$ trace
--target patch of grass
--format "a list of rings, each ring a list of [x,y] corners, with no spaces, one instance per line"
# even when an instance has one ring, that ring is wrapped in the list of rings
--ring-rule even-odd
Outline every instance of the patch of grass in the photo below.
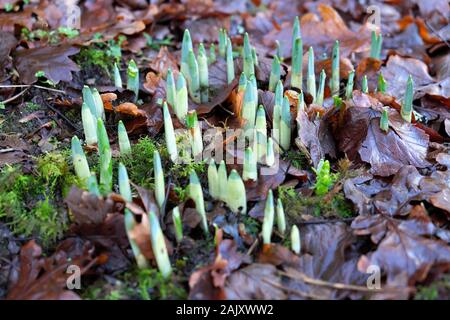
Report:
[[[11,229],[16,235],[31,236],[35,236],[46,246],[51,244],[62,236],[67,227],[68,222],[65,209],[57,207],[55,203],[61,203],[61,199],[68,190],[71,185],[77,183],[77,179],[71,172],[67,159],[67,154],[62,152],[52,152],[37,158],[37,171],[31,174],[24,174],[19,166],[5,166],[0,171],[0,218],[8,223]]]

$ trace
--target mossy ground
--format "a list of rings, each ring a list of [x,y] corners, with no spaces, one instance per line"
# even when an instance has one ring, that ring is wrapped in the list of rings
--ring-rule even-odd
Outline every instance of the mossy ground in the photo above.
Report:
[[[157,270],[152,268],[144,269],[134,268],[107,280],[103,278],[87,286],[85,290],[81,290],[81,297],[90,300],[112,300],[133,299],[144,300],[167,299],[187,299],[187,293],[186,289],[178,280],[177,275],[166,281]]]
[[[66,210],[62,204],[62,200],[72,185],[77,184],[77,180],[68,163],[68,151],[61,152],[51,152],[36,158],[36,171],[29,173],[24,173],[20,166],[5,166],[0,171],[0,218],[5,220],[14,234],[29,237],[36,237],[45,246],[51,245],[63,236],[69,222]]]

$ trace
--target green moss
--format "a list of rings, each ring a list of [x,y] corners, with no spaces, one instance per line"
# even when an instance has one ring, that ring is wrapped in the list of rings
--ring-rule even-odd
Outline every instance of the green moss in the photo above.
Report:
[[[87,68],[94,65],[98,66],[102,69],[109,75],[113,67],[114,63],[119,63],[122,56],[121,49],[122,43],[126,40],[126,36],[120,35],[117,40],[110,40],[106,42],[102,43],[98,43],[81,49],[79,54],[76,56],[76,60],[82,67]]]
[[[179,285],[176,280],[176,276],[165,280],[157,269],[141,269],[134,268],[115,277],[118,280],[113,285],[107,284],[104,280],[100,280],[89,286],[86,291],[81,294],[83,299],[104,300],[136,299],[149,300],[180,299],[187,299],[187,293],[185,288]]]
[[[450,293],[450,276],[445,274],[442,278],[435,281],[427,286],[418,286],[418,290],[414,298],[416,300],[434,300],[443,299],[448,300]]]
[[[244,224],[247,233],[255,237],[258,236],[259,233],[261,229],[261,223],[257,220],[253,218],[248,215],[241,215],[240,218],[240,222]]]
[[[153,188],[153,154],[156,149],[157,151],[157,146],[153,140],[148,137],[143,137],[136,143],[132,145],[130,155],[122,156],[120,160],[125,166],[127,169],[130,180],[135,183],[143,187],[149,188]]]
[[[325,196],[320,196],[316,195],[310,196],[304,196],[300,195],[291,187],[284,187],[282,186],[278,188],[278,196],[283,203],[287,216],[295,220],[299,218],[303,214],[308,214],[317,216],[347,218],[353,216],[354,214],[351,203],[346,200],[342,192],[337,192],[330,200]]]
[[[308,162],[307,158],[303,152],[292,150],[290,150],[285,153],[283,160],[290,161],[292,166],[298,169],[304,168],[307,166]]]
[[[62,236],[68,224],[65,208],[56,206],[57,203],[62,203],[61,199],[69,189],[72,184],[77,183],[77,179],[71,172],[67,159],[67,151],[62,152],[52,152],[37,158],[37,169],[35,173],[24,174],[19,166],[5,166],[0,171],[0,219],[4,220],[11,226],[11,230],[17,235],[37,237],[44,246],[50,245]]]

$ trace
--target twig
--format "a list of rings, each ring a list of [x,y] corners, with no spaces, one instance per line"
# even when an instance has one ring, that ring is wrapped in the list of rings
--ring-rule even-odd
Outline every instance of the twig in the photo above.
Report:
[[[5,153],[14,151],[17,149],[11,148],[6,148],[4,149],[0,149],[0,153]]]
[[[57,89],[46,87],[38,85],[0,85],[0,88],[28,88],[33,87],[41,89],[55,92],[64,94],[68,94],[65,91]]]
[[[319,300],[327,300],[327,297],[323,296],[319,296],[314,294],[307,293],[296,289],[286,287],[279,284],[270,280],[264,278],[261,280],[271,285],[284,291],[298,295],[304,298],[314,299]]]
[[[28,91],[29,88],[27,88],[23,90],[14,96],[8,99],[1,102],[1,103],[6,104],[12,101],[13,101],[24,94],[24,93]]]
[[[382,289],[370,289],[366,287],[360,286],[341,283],[334,283],[318,279],[312,278],[303,273],[291,268],[287,268],[287,272],[279,271],[279,274],[288,277],[292,279],[300,280],[304,282],[309,284],[331,288],[341,290],[347,290],[372,293],[379,292],[397,292],[410,291],[410,288],[391,288],[393,287]]]
[[[314,224],[320,224],[333,223],[346,222],[350,222],[354,220],[355,218],[353,217],[351,218],[337,219],[333,219],[327,220],[325,219],[321,220],[305,221],[301,221],[297,223],[299,224],[305,225]]]
[[[250,256],[254,249],[255,249],[259,242],[258,238],[257,237],[247,252],[246,255]]]
[[[435,30],[428,22],[429,21],[425,20],[425,23],[427,27],[431,29],[432,33],[433,33],[439,37],[450,49],[450,44],[448,43],[446,39],[445,39],[437,32]]]

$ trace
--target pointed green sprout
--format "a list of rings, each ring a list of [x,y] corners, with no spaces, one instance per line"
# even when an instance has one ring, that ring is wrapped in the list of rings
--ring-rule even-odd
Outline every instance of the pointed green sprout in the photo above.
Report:
[[[276,210],[277,220],[277,226],[280,233],[280,234],[284,235],[286,230],[286,223],[284,210],[283,205],[281,199],[278,199],[277,202]]]
[[[96,119],[100,116],[97,113],[94,97],[91,90],[88,86],[84,85],[82,90],[83,102],[84,103],[88,106],[94,118],[95,119]]]
[[[83,102],[81,111],[82,121],[84,132],[86,143],[89,145],[93,145],[97,143],[96,123],[93,115],[90,108],[88,106],[85,102]]]
[[[165,103],[164,101],[163,106],[164,129],[164,130],[166,146],[167,146],[167,150],[169,154],[171,161],[175,162],[178,156],[178,152],[177,147],[175,134],[173,125],[168,106],[166,102]]]
[[[256,48],[254,47],[252,47],[252,56],[255,68],[256,67],[257,67],[259,62],[258,57],[256,50]]]
[[[184,77],[187,79],[189,78],[189,71],[188,60],[189,52],[193,50],[193,47],[191,37],[188,29],[185,29],[183,36],[182,44],[181,61],[181,65],[180,70]]]
[[[174,110],[177,117],[183,123],[185,119],[188,111],[188,92],[186,84],[185,77],[180,73],[177,80],[176,87],[176,97],[175,106]]]
[[[386,132],[387,133],[389,129],[389,120],[388,109],[387,107],[383,107],[382,116],[381,114],[380,123],[380,129]]]
[[[298,95],[297,110],[297,118],[298,118],[300,111],[304,111],[305,109],[305,105],[303,91]]]
[[[382,44],[383,39],[381,34],[377,36],[376,32],[374,31],[372,31],[371,38],[371,44],[370,57],[376,59],[380,60]]]
[[[71,145],[72,159],[75,171],[77,176],[84,186],[88,180],[91,175],[88,163],[84,152],[80,142],[77,136],[73,136],[71,141]]]
[[[278,61],[282,61],[283,59],[281,52],[282,52],[281,49],[281,45],[279,41],[277,40],[275,40],[276,48],[276,52],[275,57],[276,57],[280,60]]]
[[[101,194],[98,185],[97,179],[95,173],[94,173],[88,178],[87,183],[87,188],[89,192],[99,197]]]
[[[202,134],[198,120],[196,111],[194,109],[193,111],[189,111],[186,118],[186,124],[188,131],[189,129],[191,147],[192,151],[192,155],[196,158],[202,155],[203,149],[203,145]]]
[[[173,210],[172,213],[172,217],[174,225],[175,233],[175,235],[177,243],[181,243],[181,242],[183,238],[183,228],[182,221],[180,213],[179,208],[177,205]]]
[[[198,65],[200,82],[201,100],[202,103],[207,103],[209,99],[209,81],[208,76],[209,78],[208,66],[207,57],[205,49],[203,44],[202,42],[199,46],[198,53]]]
[[[248,79],[252,74],[256,73],[255,72],[254,67],[254,63],[252,53],[252,48],[250,44],[248,33],[247,32],[244,34],[244,38],[243,51],[242,50],[243,55],[242,60],[243,58],[243,70]]]
[[[190,174],[189,195],[190,198],[194,201],[196,209],[199,214],[201,218],[201,224],[205,234],[208,234],[208,227],[205,208],[204,205],[204,201],[202,188],[200,182],[196,173],[193,169]]]
[[[262,163],[264,163],[264,160],[266,156],[267,148],[267,135],[265,135],[261,132],[260,131],[256,131],[256,144],[257,142],[256,148],[257,152],[256,153],[257,162]]]
[[[250,180],[257,181],[258,172],[257,171],[257,164],[255,156],[253,154],[252,148],[248,147],[245,151],[244,157],[243,172],[243,180],[246,181]]]
[[[293,43],[292,57],[291,80],[291,86],[299,90],[302,90],[303,74],[303,45],[302,40],[301,38],[297,38]]]
[[[274,92],[277,84],[280,79],[281,75],[281,66],[279,58],[276,55],[273,59],[272,63],[272,67],[269,80],[269,88],[268,86],[269,91],[270,91]]]
[[[379,92],[384,93],[386,92],[386,84],[387,84],[381,72],[379,75],[377,89]]]
[[[227,187],[227,183],[228,179],[227,176],[226,165],[224,161],[222,160],[219,165],[218,172],[218,178],[219,192],[218,199],[224,201],[226,201]]]
[[[110,146],[109,140],[106,129],[103,122],[101,118],[98,118],[97,123],[98,150],[99,154],[100,168],[100,188],[103,194],[107,194],[111,192],[112,188],[112,180],[113,176],[112,169],[112,154]]]
[[[132,233],[136,224],[136,222],[133,214],[127,209],[125,209],[124,214],[125,227],[132,251],[139,269],[143,269],[148,268],[148,262],[144,255],[141,252],[138,245],[137,244],[132,235]]]
[[[364,75],[362,80],[361,87],[361,91],[366,94],[368,94],[369,91],[368,86],[368,80],[366,75]]]
[[[140,268],[144,268],[148,267],[148,263],[145,257],[141,252],[134,238],[131,234],[136,224],[133,214],[126,207],[124,211],[124,216],[125,226],[130,244],[138,266]],[[119,187],[119,191],[123,198],[128,202],[132,202],[132,195],[127,171],[125,167],[122,163],[119,163],[118,172]],[[95,174],[93,177],[95,178]]]
[[[316,182],[314,186],[314,188],[316,195],[322,196],[326,194],[329,190],[333,184],[335,180],[335,177],[332,173],[331,175],[330,164],[328,160],[321,159],[316,169],[312,168],[315,173],[316,173]]]
[[[207,174],[208,176],[208,184],[209,192],[212,198],[215,199],[219,199],[220,197],[220,190],[218,172],[214,158],[211,158],[208,168]]]
[[[227,189],[228,189],[227,196],[227,200],[226,202],[231,211],[235,213],[245,214],[247,213],[246,200],[246,191],[245,186],[240,176],[237,171],[233,169],[230,174],[228,178]]]
[[[265,135],[266,137],[267,135],[267,128],[266,115],[265,110],[263,105],[259,105],[258,110],[257,108],[256,120],[255,129],[259,131]]]
[[[132,201],[132,194],[127,171],[125,166],[120,162],[118,168],[119,191],[121,195],[125,200],[125,201],[130,202]]]
[[[218,40],[219,55],[224,58],[225,58],[226,54],[227,42],[227,33],[225,29],[221,28],[220,30],[219,28],[219,42]]]
[[[315,77],[314,60],[314,51],[312,47],[310,47],[308,53],[308,67],[307,88],[307,92],[313,97],[313,101],[315,100],[316,94],[316,81]]]
[[[215,51],[216,49],[215,44],[211,44],[209,48],[209,52],[208,63],[211,64],[215,62],[217,58],[216,57],[216,51]]]
[[[253,95],[255,98],[255,102],[257,105],[258,97],[258,91],[256,77],[253,73],[249,78],[249,80],[251,83],[251,87],[253,91]],[[256,116],[256,105],[255,107],[255,118]]]
[[[226,56],[227,76],[227,83],[229,84],[234,80],[235,76],[234,65],[232,48],[232,44],[230,38],[228,38],[227,41]]]
[[[257,104],[257,96],[255,96],[255,92],[254,90],[252,81],[249,80],[245,89],[243,101],[242,113],[242,117],[245,121],[244,128],[245,130],[252,129],[255,125],[256,112]]]
[[[266,116],[264,106],[260,105],[257,112],[256,119],[255,128],[257,132],[257,157],[258,161],[262,161],[266,154],[267,148],[267,127]]]
[[[103,121],[104,119],[105,121],[105,112],[103,102],[99,93],[97,89],[95,88],[93,89],[92,90],[92,95],[94,99],[94,101],[97,117],[101,117]]]
[[[298,16],[297,15],[294,19],[292,31],[292,49],[291,56],[294,57],[295,53],[294,46],[295,48],[295,43],[298,38],[301,38],[301,33],[300,24]]]
[[[352,71],[349,73],[348,80],[346,88],[346,99],[351,99],[352,97],[354,83],[354,79],[355,71]]]
[[[189,76],[187,77],[188,89],[190,96],[194,102],[199,103],[201,103],[200,88],[200,80],[198,63],[194,53],[192,49],[188,54],[188,64]]]
[[[175,82],[172,69],[169,67],[167,72],[166,89],[167,93],[166,98],[167,102],[175,109],[176,101],[176,89]]]
[[[290,106],[289,101],[287,97],[284,97],[281,113],[280,130],[280,145],[282,149],[286,151],[289,150],[291,141],[291,119]]]
[[[283,101],[283,85],[281,81],[278,81],[278,83],[275,90],[274,107],[273,112],[273,121],[272,126],[273,130],[272,135],[273,138],[277,144],[280,144],[280,126],[281,116]]]
[[[299,231],[298,227],[296,225],[293,225],[292,229],[291,227],[291,249],[296,255],[300,254],[301,250],[300,234]]]
[[[409,75],[407,82],[405,94],[402,105],[401,106],[401,115],[404,120],[408,122],[411,122],[413,110],[413,100],[414,88],[413,80],[411,75]]]
[[[340,61],[339,46],[339,42],[340,41],[336,40],[333,48],[332,57],[332,73],[330,83],[331,92],[332,96],[334,96],[339,95],[340,73]]]
[[[153,162],[154,174],[155,196],[158,207],[162,210],[164,204],[165,198],[165,188],[164,173],[162,168],[161,159],[158,151],[156,149],[153,154]]]
[[[274,144],[272,137],[268,138],[267,146],[266,159],[266,165],[270,167],[275,163]]]
[[[244,91],[246,88],[248,80],[244,73],[242,72],[240,77],[239,80],[238,88],[238,92],[244,92]]]
[[[135,103],[138,99],[139,89],[139,70],[134,60],[130,60],[127,70],[127,89],[133,92],[134,92],[135,96],[134,101]]]
[[[118,124],[118,133],[119,147],[121,155],[131,154],[131,146],[126,129],[121,119]]]
[[[322,70],[320,74],[319,81],[319,85],[318,90],[314,104],[323,105],[324,98],[325,82],[326,78],[326,74],[324,70]]]
[[[273,229],[274,221],[274,203],[272,190],[269,190],[265,205],[264,216],[263,224],[262,226],[262,230],[263,244],[270,244],[271,242],[271,237]]]
[[[122,85],[122,80],[119,69],[117,63],[115,63],[114,66],[114,83],[115,87],[120,88],[122,88],[123,84]]]
[[[156,214],[153,210],[150,210],[149,214],[150,229],[150,233],[152,249],[153,253],[155,257],[158,268],[163,278],[167,279],[171,274],[172,270],[168,253],[163,232],[160,225],[159,220]]]

